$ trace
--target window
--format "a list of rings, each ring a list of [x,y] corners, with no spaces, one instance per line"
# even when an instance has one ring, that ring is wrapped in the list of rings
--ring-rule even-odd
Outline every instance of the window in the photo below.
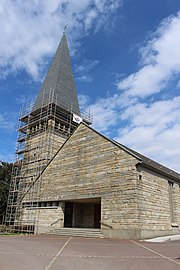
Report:
[[[174,212],[173,197],[173,185],[174,183],[169,181],[168,184],[169,182],[169,197],[170,211],[171,223],[174,223]]]

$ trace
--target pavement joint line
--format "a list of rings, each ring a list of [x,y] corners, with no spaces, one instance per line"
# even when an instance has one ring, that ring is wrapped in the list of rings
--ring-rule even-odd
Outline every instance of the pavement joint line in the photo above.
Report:
[[[3,251],[5,252],[0,252],[0,254],[5,254],[18,255],[26,255],[26,253],[20,252],[15,252],[17,253],[13,252],[9,252]]]
[[[2,242],[6,242],[15,243],[13,242],[18,243],[16,242],[21,243],[25,243],[23,242],[28,243],[34,243],[32,244],[36,243],[38,244],[41,243],[49,243],[49,241],[28,241],[28,242],[24,240],[21,240],[17,239],[19,240],[13,239],[13,241],[9,239],[0,239],[0,244]],[[55,241],[54,244],[59,244],[60,242],[59,241]]]
[[[47,270],[51,269],[52,266],[59,256],[63,251],[69,242],[71,241],[72,237],[70,237],[65,243],[63,246],[53,258],[50,262],[45,268],[45,270]]]
[[[62,257],[81,257],[88,258],[86,257],[95,258],[159,258],[159,255],[158,257],[156,256],[121,256],[101,255],[103,256],[99,255],[100,256],[96,255],[59,255]],[[4,254],[19,255],[27,255],[44,256],[55,256],[55,254],[38,253],[35,254],[31,253],[23,253],[19,252],[15,253],[11,252],[0,252],[0,254]]]
[[[98,243],[79,243],[81,242],[73,243],[73,242],[69,244],[71,245],[77,245],[94,246],[125,246],[123,245],[128,246],[132,244],[129,243],[125,243],[127,244],[121,243],[116,243],[112,244],[107,243],[106,245],[106,243],[102,244]],[[24,240],[15,239],[12,241],[10,240],[12,239],[0,239],[0,242],[8,242],[13,243],[13,242],[18,243],[16,242],[21,243],[36,244],[38,245],[42,243],[42,244],[49,243],[48,241],[28,241],[28,242]],[[174,243],[176,244],[168,244],[163,246],[169,247],[174,246],[174,245],[179,246],[180,244],[178,243]],[[152,245],[150,246],[158,246],[156,245],[160,243],[152,242],[147,243]],[[59,245],[60,242],[57,241],[52,244],[57,245]]]
[[[5,256],[5,254],[18,255],[24,255],[39,256],[51,256],[51,257],[56,255],[54,254],[40,253],[30,253],[16,252],[0,252],[0,254],[4,254]]]
[[[178,265],[180,265],[180,262],[178,262],[169,257],[166,256],[160,253],[153,250],[152,249],[145,246],[139,243],[132,240],[130,240],[131,242],[139,246],[143,247],[143,248],[156,254],[163,258],[172,262]]]
[[[94,255],[96,256],[92,255],[61,255],[61,257],[65,257],[80,258],[99,258],[110,259],[108,258],[112,259],[110,258],[115,259],[137,259],[135,258],[140,259],[160,259],[159,256],[98,256]]]
[[[159,255],[157,256],[113,256],[109,255],[105,256],[89,255],[60,255],[60,257],[64,257],[81,258],[99,258],[110,259],[108,258],[117,259],[159,259]],[[54,256],[54,254],[38,253],[35,254],[31,253],[23,253],[19,252],[15,253],[11,252],[0,252],[0,254],[4,254],[19,255],[23,255],[40,256]],[[168,257],[172,259],[178,259],[175,257]]]
[[[126,244],[122,243],[124,244],[121,243],[117,244],[119,243],[115,244],[102,244],[98,243],[100,244],[95,243],[97,244],[89,243],[91,244],[85,243],[86,244],[82,243],[71,243],[68,245],[76,245],[91,246],[122,246],[126,245],[127,246],[132,244],[128,243],[130,244]]]
[[[82,258],[80,257],[89,258],[159,258],[159,256],[119,256],[103,255],[98,255],[100,256],[96,255],[59,255],[62,257],[75,257]],[[38,253],[35,254],[31,253],[23,253],[19,252],[15,253],[11,252],[0,252],[0,254],[4,254],[19,255],[26,255],[43,256],[55,256],[55,254]]]

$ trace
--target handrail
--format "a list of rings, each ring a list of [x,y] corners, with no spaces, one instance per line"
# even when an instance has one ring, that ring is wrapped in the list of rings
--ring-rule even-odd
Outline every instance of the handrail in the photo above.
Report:
[[[100,224],[101,224],[110,228],[113,229],[113,227],[112,226],[101,221],[100,220]]]
[[[58,219],[51,224],[50,226],[52,226],[58,222],[59,221],[64,219],[60,218]]]

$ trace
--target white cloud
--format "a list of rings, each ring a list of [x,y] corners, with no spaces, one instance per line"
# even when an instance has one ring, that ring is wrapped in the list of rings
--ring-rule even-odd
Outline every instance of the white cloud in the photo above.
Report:
[[[159,92],[163,90],[171,79],[173,79],[175,74],[180,74],[180,35],[180,12],[175,16],[170,17],[165,19],[146,45],[140,49],[141,59],[141,68],[136,72],[130,75],[122,80],[118,83],[118,89],[125,91],[125,95],[133,96],[146,97]]]
[[[98,60],[90,60],[84,59],[81,63],[80,65],[76,66],[75,67],[75,71],[78,73],[76,74],[82,73],[86,73],[88,72],[99,64],[101,62]]]
[[[89,82],[93,81],[93,80],[92,76],[89,75],[89,71],[90,71],[96,67],[100,62],[99,60],[90,60],[84,59],[81,63],[80,65],[76,65],[75,67],[75,71],[77,80],[82,81]]]
[[[137,103],[136,105],[128,107],[121,116],[122,120],[131,118],[133,126],[132,124],[130,127],[131,128],[134,126],[158,126],[158,129],[164,129],[166,125],[170,125],[172,121],[178,121],[178,117],[180,112],[180,97],[176,97],[171,100],[158,101],[150,104],[150,105],[146,103]]]
[[[10,162],[14,162],[15,160],[15,154],[11,154],[1,146],[0,147],[0,161]],[[0,144],[3,145],[3,142],[0,141]],[[12,146],[14,149],[15,151],[15,147]]]
[[[34,102],[36,96],[28,95],[30,96],[25,95],[21,95],[17,97],[16,98],[16,103],[22,105],[32,103]]]
[[[89,104],[90,100],[89,96],[85,95],[79,95],[78,98],[79,105],[82,110],[85,110],[86,109],[88,104]]]
[[[180,89],[180,79],[177,83],[176,88],[179,89]]]
[[[8,132],[11,132],[15,130],[15,124],[17,120],[15,119],[17,119],[17,115],[12,113],[8,113],[4,112],[6,113],[0,113],[0,129],[4,130]]]
[[[92,76],[88,75],[82,75],[78,77],[77,78],[78,81],[87,82],[92,82],[93,80]]]
[[[175,170],[180,171],[180,158],[179,154],[180,144],[180,95],[170,100],[160,100],[149,103],[148,102],[140,103],[135,99],[131,102],[125,101],[122,95],[115,95],[112,97],[97,100],[94,104],[88,105],[89,100],[86,98],[84,108],[90,109],[94,116],[93,119],[93,127],[118,141],[123,144],[130,147],[135,150],[140,152],[157,161]],[[124,101],[128,103],[126,107],[123,104]]]
[[[127,108],[122,116],[122,118],[130,121],[130,125],[119,129],[119,136],[116,137],[116,140],[120,141],[125,144],[139,151],[144,154],[153,158],[158,161],[167,165],[177,170],[180,170],[179,161],[180,133],[180,96],[174,98],[171,100],[157,101],[151,104],[150,106],[146,103],[139,103],[134,106]]]
[[[117,124],[117,114],[115,110],[114,109],[106,108],[105,105],[104,107],[102,102],[101,104],[98,102],[89,107],[90,110],[93,114],[94,123],[93,121],[93,127],[100,131],[105,132],[109,132],[108,130],[116,124]]]
[[[0,57],[1,77],[7,75],[9,72],[21,69],[25,69],[34,79],[38,79],[41,69],[45,57],[53,53],[59,41],[62,32],[65,25],[68,24],[70,33],[70,39],[77,40],[81,35],[94,28],[94,25],[100,25],[103,27],[107,22],[109,17],[120,7],[122,0],[105,0],[101,1],[89,0],[68,0],[55,0],[51,1],[47,0],[31,0],[27,1],[19,0],[1,0],[0,7],[0,34],[2,38],[0,45]]]
[[[119,128],[119,135],[116,139],[127,145],[168,166],[180,172],[180,160],[179,156],[180,142],[180,96],[175,96],[175,92],[174,89],[168,89],[168,84],[180,75],[180,18],[180,12],[176,15],[165,19],[155,33],[150,38],[146,45],[140,49],[141,57],[140,68],[136,73],[130,74],[126,79],[119,81],[118,88],[122,90],[120,96],[133,97],[131,96],[138,98],[135,102],[127,107],[121,115],[121,119],[128,122],[127,126]],[[169,91],[169,95],[172,99],[164,99],[163,94],[163,90]],[[154,100],[144,99],[144,102],[140,102],[139,98],[151,97],[155,97]],[[175,87],[178,88],[178,82]]]
[[[130,125],[125,130],[121,130],[123,136],[122,137],[124,141],[127,140],[130,144],[130,139],[126,136],[135,130],[143,128],[145,130],[145,136],[148,129],[148,134],[151,133],[150,136],[153,139],[163,133],[167,130],[171,129],[179,123],[180,125],[180,117],[179,119],[180,111],[180,95],[179,97],[175,97],[171,100],[157,101],[149,105],[146,103],[138,103],[127,108],[121,116],[123,120],[130,120]],[[135,136],[131,142],[135,140],[139,140],[138,136]],[[144,134],[143,132],[138,135]]]
[[[109,129],[110,129],[118,123],[119,115],[118,111],[117,110],[117,106],[119,103],[119,96],[117,95],[115,95],[111,97],[97,99],[93,104],[90,104],[90,100],[87,99],[87,101],[84,107],[87,111],[90,111],[93,115],[93,127],[98,130],[102,132],[106,132],[109,133]]]
[[[139,64],[139,70],[118,83],[118,88],[122,90],[113,96],[99,99],[89,106],[94,114],[94,127],[100,131],[105,133],[122,143],[175,170],[180,171],[180,157],[179,153],[180,145],[180,96],[177,92],[178,82],[175,90],[171,88],[169,95],[164,95],[164,90],[168,91],[167,85],[174,80],[174,75],[180,75],[180,12],[177,16],[173,16],[164,20],[162,24],[141,50],[141,61]],[[172,99],[168,99],[170,95]]]

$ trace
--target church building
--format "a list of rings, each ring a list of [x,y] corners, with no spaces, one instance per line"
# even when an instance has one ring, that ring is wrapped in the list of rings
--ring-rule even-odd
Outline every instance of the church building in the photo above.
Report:
[[[14,167],[7,207],[5,223],[7,227],[16,230],[32,232],[38,234],[45,233],[49,234],[70,235],[93,237],[102,237],[128,239],[141,239],[180,233],[180,174],[105,136],[91,127],[92,117],[89,113],[81,112],[79,106],[69,52],[65,32],[62,38],[36,100],[31,106],[22,110],[19,119],[19,132],[17,154],[17,160]]]

